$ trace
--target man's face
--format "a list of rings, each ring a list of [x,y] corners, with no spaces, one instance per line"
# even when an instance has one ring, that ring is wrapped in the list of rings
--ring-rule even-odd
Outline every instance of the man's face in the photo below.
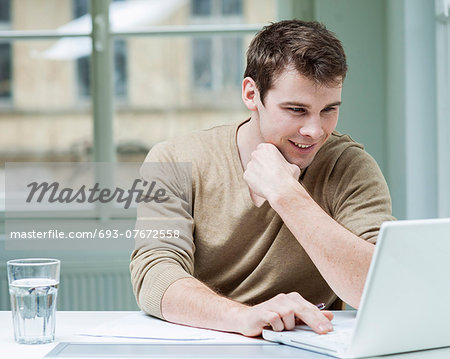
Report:
[[[301,75],[295,70],[286,70],[276,78],[270,90],[266,93],[263,105],[258,94],[255,98],[256,109],[256,115],[259,120],[259,129],[262,142],[270,143],[276,146],[288,162],[296,165],[303,169],[310,165],[316,154],[332,133],[337,125],[342,86],[329,87],[318,85],[314,82]]]

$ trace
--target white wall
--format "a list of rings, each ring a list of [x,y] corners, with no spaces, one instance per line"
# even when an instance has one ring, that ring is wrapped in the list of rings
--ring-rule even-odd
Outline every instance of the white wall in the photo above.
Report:
[[[396,217],[411,219],[437,217],[437,141],[436,60],[434,2],[427,0],[387,0],[387,55],[387,121],[388,179],[391,189]]]
[[[367,150],[378,162],[388,182],[391,191],[394,215],[400,219],[437,217],[438,213],[438,146],[436,76],[436,24],[434,2],[430,0],[314,0],[314,17],[337,34],[342,41],[348,57],[349,73],[344,85],[342,110],[338,127],[340,131],[351,134],[354,139],[364,144]],[[441,188],[448,187],[441,183]]]
[[[337,1],[333,0],[315,0],[315,18],[326,25],[328,29],[334,32],[342,42],[348,59],[349,70],[343,89],[342,105],[338,127],[339,131],[350,134],[353,139],[363,144],[368,152],[376,159],[383,172],[386,173],[386,152],[385,139],[386,117],[386,106],[384,93],[386,88],[385,69],[386,50],[385,45],[385,10],[384,1],[358,0]]]

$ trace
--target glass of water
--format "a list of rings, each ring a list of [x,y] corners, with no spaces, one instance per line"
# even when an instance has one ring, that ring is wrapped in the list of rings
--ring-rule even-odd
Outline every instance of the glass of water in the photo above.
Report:
[[[55,333],[55,319],[56,303],[60,273],[60,261],[56,259],[32,258],[27,259],[21,259],[11,260],[7,262],[8,277],[15,337],[16,342],[26,344],[37,344],[48,343],[54,341]]]

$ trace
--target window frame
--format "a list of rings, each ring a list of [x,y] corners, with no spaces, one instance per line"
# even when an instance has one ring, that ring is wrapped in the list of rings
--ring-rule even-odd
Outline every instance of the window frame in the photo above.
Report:
[[[117,59],[122,56],[124,57],[124,67],[119,71],[123,72],[119,75],[125,79],[122,92],[118,80],[118,75],[115,70],[113,74],[113,83],[115,100],[121,103],[127,102],[128,94],[128,80],[127,65],[128,61],[127,54],[127,45],[124,39],[112,39],[113,53],[113,59],[114,69],[116,69]],[[87,101],[92,97],[91,90],[92,92],[91,80],[90,55],[88,55],[75,59],[76,72],[76,78],[75,82],[77,87],[76,92],[80,101]],[[72,14],[74,19],[90,14],[89,0],[72,0]],[[111,3],[125,1],[123,0],[112,0]]]
[[[450,122],[449,118],[450,108],[450,0],[436,0],[435,4],[436,12],[436,57],[437,61],[436,68],[437,74],[436,78],[437,84],[437,147],[438,193],[438,217],[450,217],[450,189],[448,185],[448,180],[450,177]]]

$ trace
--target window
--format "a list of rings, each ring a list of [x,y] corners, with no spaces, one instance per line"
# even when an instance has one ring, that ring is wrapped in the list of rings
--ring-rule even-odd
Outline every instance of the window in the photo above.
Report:
[[[110,28],[115,66],[108,68],[108,79],[91,76],[91,61],[97,54],[90,54],[90,15],[92,0],[44,0],[37,7],[33,1],[0,0],[0,30],[5,31],[0,42],[0,115],[0,166],[7,162],[64,162],[93,160],[95,153],[116,153],[119,161],[142,162],[149,148],[158,142],[196,129],[211,127],[220,123],[231,123],[247,115],[239,95],[239,86],[245,54],[245,45],[266,20],[276,14],[275,4],[264,13],[245,13],[248,6],[244,1],[159,1],[128,0],[123,2],[113,1],[109,7]],[[92,84],[102,88],[114,80],[117,108],[112,97],[98,105],[96,97],[90,102]],[[229,22],[242,29],[237,36],[228,27]],[[105,119],[108,112],[100,110],[111,107],[112,117]],[[76,37],[68,37],[65,31],[81,34]],[[191,23],[195,32],[200,28],[200,33],[190,33]],[[209,24],[217,25],[212,34]],[[2,177],[0,168],[0,203]],[[34,31],[19,36],[22,31]],[[195,83],[192,69],[195,63]],[[135,34],[119,34],[128,31]],[[178,28],[187,28],[185,33]]]
[[[3,22],[9,23],[10,21],[10,0],[0,0],[0,23],[5,23]]]
[[[242,10],[242,0],[192,0],[192,16],[209,16],[213,15],[232,16],[241,16],[243,11]]]
[[[127,98],[127,51],[126,42],[120,39],[116,39],[113,44],[113,57],[115,73],[114,74],[114,93],[117,98]],[[89,56],[84,56],[76,59],[76,66],[78,90],[78,95],[83,98],[87,98],[91,95],[90,70]],[[88,0],[75,0],[73,4],[73,10],[74,18],[78,18],[88,13],[89,9]],[[122,0],[112,0],[115,1],[124,1]]]
[[[194,0],[192,3],[192,15],[195,16],[207,16],[211,14],[211,0]]]
[[[127,49],[125,40],[120,39],[116,39],[113,44],[114,60],[114,82],[115,96],[119,98],[126,98],[127,94]]]
[[[73,10],[74,18],[78,18],[82,16],[83,16],[89,12],[89,5],[88,0],[75,0],[73,4]]]
[[[186,1],[127,1],[121,4],[113,2],[109,9],[102,8],[100,16],[110,16],[112,27],[106,30],[113,40],[115,67],[102,59],[94,51],[90,56],[107,67],[106,75],[90,77],[89,47],[77,45],[91,41],[94,36],[89,30],[89,5],[96,2],[85,0],[44,0],[37,7],[33,1],[20,1],[0,0],[0,29],[4,32],[0,41],[0,97],[14,96],[14,107],[0,113],[0,241],[4,222],[1,216],[5,209],[5,185],[3,164],[7,162],[105,162],[114,161],[142,163],[149,148],[158,142],[196,129],[212,127],[217,124],[232,123],[247,116],[247,111],[242,104],[239,96],[218,96],[223,102],[213,101],[202,107],[192,93],[201,93],[200,97],[216,96],[215,90],[237,83],[242,71],[235,65],[243,57],[243,42],[259,29],[266,18],[258,13],[246,19],[242,13],[242,1],[206,1],[197,3]],[[205,92],[192,91],[192,44],[198,40],[196,61],[198,85],[213,89]],[[114,109],[112,96],[105,90],[110,78],[115,77],[115,94],[127,98],[127,105]],[[90,87],[94,85],[108,95],[100,100],[93,95],[92,106],[86,106],[87,99],[92,95]],[[78,213],[69,211],[63,215],[72,216],[76,219],[97,217],[98,213],[93,210]],[[195,21],[219,25],[212,36],[210,27],[196,28],[192,34],[189,28]],[[242,36],[231,36],[227,23],[236,24]],[[76,37],[67,36],[66,30],[76,33]],[[126,34],[135,27],[139,30],[134,34]],[[84,172],[70,173],[75,178]],[[179,30],[177,26],[186,28],[186,34]],[[271,16],[275,16],[275,6],[270,11]],[[116,149],[117,157],[111,155]],[[56,216],[60,213],[49,213]]]
[[[192,85],[196,89],[219,91],[232,88],[239,88],[243,71],[243,44],[242,37],[234,36],[221,37],[197,38],[192,40]],[[192,0],[191,7],[191,15],[192,23],[196,23],[200,22],[213,24],[226,23],[238,23],[242,22],[243,12],[242,0]]]
[[[8,43],[0,43],[0,98],[11,98],[11,45]]]
[[[10,43],[0,43],[0,99],[9,99],[11,96],[11,79],[12,75],[11,66],[11,47]],[[0,0],[0,29],[2,30],[9,29],[10,25],[10,0]]]
[[[222,14],[226,16],[233,15],[242,15],[242,0],[222,0]]]
[[[195,87],[206,88],[212,88],[212,52],[212,39],[206,38],[193,39],[193,79]]]

